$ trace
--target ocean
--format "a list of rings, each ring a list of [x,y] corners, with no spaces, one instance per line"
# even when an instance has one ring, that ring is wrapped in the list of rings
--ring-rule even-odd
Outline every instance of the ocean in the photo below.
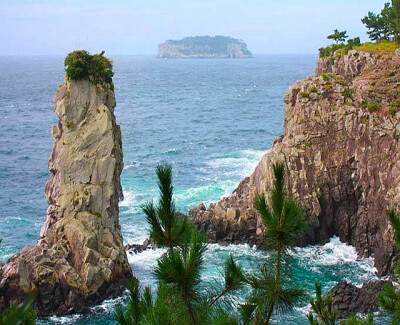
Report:
[[[251,174],[257,163],[278,135],[282,134],[284,117],[283,97],[289,86],[296,81],[314,73],[316,55],[273,55],[244,60],[221,59],[183,60],[156,59],[150,56],[113,56],[115,74],[114,79],[117,106],[114,113],[121,127],[125,167],[122,174],[124,198],[120,205],[120,220],[125,244],[142,243],[148,236],[147,226],[140,206],[146,201],[157,198],[157,187],[154,169],[157,163],[163,161],[172,163],[175,188],[175,201],[180,210],[185,212],[202,202],[208,204],[230,194],[242,178]],[[4,239],[0,246],[0,261],[4,262],[25,245],[35,244],[45,219],[47,205],[44,190],[49,174],[47,164],[53,141],[50,135],[50,128],[57,123],[53,108],[54,93],[64,78],[63,57],[0,57],[0,236]],[[314,292],[314,280],[322,281],[324,292],[343,279],[358,285],[376,277],[372,258],[358,259],[354,248],[343,244],[335,237],[325,245],[313,246],[297,249],[293,264],[295,282],[305,286],[312,296]],[[256,269],[269,255],[247,245],[221,247],[213,243],[208,248],[202,276],[205,284],[220,279],[224,259],[231,253],[246,270]],[[125,301],[125,296],[95,306],[90,314],[41,319],[38,324],[114,324],[112,312],[115,305]],[[133,271],[143,285],[157,286],[151,270],[164,250],[156,249],[128,256]],[[297,305],[293,313],[276,322],[280,324],[307,324],[308,302]],[[376,317],[377,322],[385,323],[384,318]],[[239,301],[243,298],[239,295],[235,298]]]

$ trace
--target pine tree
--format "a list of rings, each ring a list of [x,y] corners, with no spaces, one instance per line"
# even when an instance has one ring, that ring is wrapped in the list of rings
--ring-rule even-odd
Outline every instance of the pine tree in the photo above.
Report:
[[[396,324],[400,323],[400,290],[391,285],[385,285],[385,286],[378,296],[378,302],[380,307],[392,315],[392,323]],[[400,248],[400,218],[393,208],[387,210],[387,216],[395,232],[395,243],[398,248]],[[400,279],[400,263],[398,260],[395,270],[396,279]]]
[[[315,281],[316,296],[315,300],[310,300],[311,306],[311,310],[307,316],[309,320],[310,325],[335,325],[337,318],[337,313],[336,309],[332,306],[332,299],[330,296],[326,297],[322,296],[321,287],[321,283]]]
[[[389,27],[392,32],[394,36],[394,40],[398,42],[400,42],[400,0],[392,0],[392,8],[389,23]]]
[[[321,283],[315,282],[316,295],[315,299],[310,301],[311,305],[311,310],[308,315],[309,325],[333,325],[337,324],[337,311],[335,307],[334,309],[332,298],[331,296],[322,296],[321,287]],[[366,319],[357,318],[353,313],[349,319],[340,322],[341,325],[373,325],[373,315],[369,314]]]
[[[236,265],[232,265],[231,270],[235,277],[238,287],[245,285],[250,286],[251,290],[246,303],[239,306],[241,316],[243,324],[269,324],[271,317],[274,313],[280,316],[292,311],[295,303],[305,298],[305,289],[290,286],[290,254],[306,226],[302,209],[295,201],[287,196],[284,187],[284,174],[285,166],[281,162],[273,165],[275,179],[274,188],[270,196],[271,206],[268,206],[264,195],[259,196],[255,202],[255,208],[259,213],[265,229],[265,248],[271,256],[270,260],[262,265],[258,273],[248,274]]]
[[[204,257],[207,247],[204,241],[204,236],[196,231],[184,215],[176,210],[173,198],[172,167],[168,164],[161,164],[156,167],[160,196],[157,206],[150,202],[142,206],[150,227],[150,237],[157,245],[167,248],[167,252],[158,260],[154,274],[158,281],[157,295],[154,303],[151,294],[150,290],[147,286],[141,297],[138,279],[134,279],[128,288],[130,292],[130,299],[125,312],[120,305],[114,310],[114,317],[120,325],[157,324],[190,324],[194,325],[201,324],[214,324],[223,325],[236,324],[236,319],[226,314],[218,304],[221,298],[240,287],[242,282],[236,278],[238,270],[232,257],[228,258],[224,266],[224,285],[204,291],[201,287],[201,272],[204,262]]]
[[[160,195],[159,203],[156,207],[153,202],[149,202],[142,206],[143,212],[145,213],[147,221],[150,226],[150,237],[158,246],[167,247],[171,252],[174,247],[181,245],[189,241],[190,237],[190,230],[187,222],[187,218],[177,211],[175,205],[173,198],[172,171],[171,165],[167,164],[161,164],[156,166],[156,173],[158,180],[158,184]]]
[[[335,29],[333,34],[332,34],[328,36],[327,35],[327,39],[332,39],[338,44],[339,42],[343,42],[348,38],[347,31],[340,31],[336,29]]]

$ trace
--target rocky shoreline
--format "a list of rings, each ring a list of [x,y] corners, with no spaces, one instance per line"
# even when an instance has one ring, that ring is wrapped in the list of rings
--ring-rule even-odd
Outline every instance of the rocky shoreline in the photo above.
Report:
[[[344,56],[339,51],[326,58],[319,58],[315,76],[296,82],[284,97],[285,113],[284,134],[276,139],[272,147],[263,157],[251,176],[242,181],[232,195],[206,207],[202,204],[188,212],[191,219],[201,230],[205,231],[212,242],[261,244],[263,236],[262,224],[253,206],[254,199],[258,194],[270,192],[273,179],[270,167],[276,160],[285,162],[288,177],[286,185],[290,194],[304,205],[309,225],[307,233],[300,241],[301,245],[326,243],[333,235],[339,236],[342,241],[355,246],[360,257],[374,256],[379,275],[387,274],[393,267],[395,253],[392,228],[389,224],[384,211],[393,204],[397,208],[400,201],[400,149],[399,145],[400,125],[400,112],[390,112],[391,102],[400,103],[400,94],[397,89],[400,82],[400,49],[391,54],[370,53],[351,50]]]

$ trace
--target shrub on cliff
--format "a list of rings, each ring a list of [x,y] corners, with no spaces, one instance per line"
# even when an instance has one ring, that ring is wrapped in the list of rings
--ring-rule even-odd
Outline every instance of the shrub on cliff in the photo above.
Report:
[[[77,50],[68,54],[65,59],[64,64],[66,68],[66,77],[72,80],[76,80],[88,78],[94,85],[101,85],[104,87],[109,87],[112,89],[114,88],[112,80],[113,74],[112,68],[113,68],[112,62],[108,58],[104,57],[104,50],[100,53],[91,55],[90,53],[84,50]]]
[[[333,44],[329,46],[321,48],[319,50],[320,57],[327,57],[331,56],[334,52],[338,50],[342,50],[340,54],[344,55],[348,53],[348,51],[361,44],[360,39],[359,37],[356,37],[352,39],[348,39],[347,43],[343,43],[343,42],[335,44]]]

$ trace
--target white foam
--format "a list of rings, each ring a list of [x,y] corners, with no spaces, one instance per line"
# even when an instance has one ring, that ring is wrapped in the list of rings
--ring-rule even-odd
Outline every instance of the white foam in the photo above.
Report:
[[[137,167],[141,165],[141,162],[134,162],[131,164],[127,164],[129,165],[124,166],[124,170],[127,170],[132,168]]]
[[[48,318],[52,323],[57,324],[73,324],[77,322],[82,316],[83,315],[78,314],[74,314],[70,316],[52,316]],[[37,324],[41,324],[41,323],[40,319],[37,323]]]
[[[222,157],[218,157],[207,162],[206,164],[210,167],[216,169],[225,169],[224,174],[226,176],[238,176],[242,177],[249,176],[253,172],[259,161],[266,152],[267,151],[251,150],[243,150],[238,152],[232,156]]]
[[[136,199],[136,196],[134,192],[129,190],[124,190],[123,195],[124,193],[124,198],[119,204],[120,207],[127,207],[129,208],[129,212],[133,213],[135,211],[134,207]]]
[[[365,258],[359,258],[356,251],[355,247],[342,242],[334,235],[329,242],[321,246],[310,246],[302,248],[298,248],[295,253],[294,256],[300,260],[312,265],[312,270],[317,273],[322,273],[318,268],[320,266],[329,266],[347,264],[357,264],[365,273],[361,277],[365,279],[370,279],[376,277],[377,270],[374,266],[374,261],[373,257]]]
[[[155,268],[153,267],[157,264],[157,260],[166,252],[166,249],[162,248],[159,248],[155,249],[147,249],[140,253],[134,253],[132,254],[128,253],[128,260],[134,272],[136,267],[140,267],[140,269],[145,270],[150,272]]]

